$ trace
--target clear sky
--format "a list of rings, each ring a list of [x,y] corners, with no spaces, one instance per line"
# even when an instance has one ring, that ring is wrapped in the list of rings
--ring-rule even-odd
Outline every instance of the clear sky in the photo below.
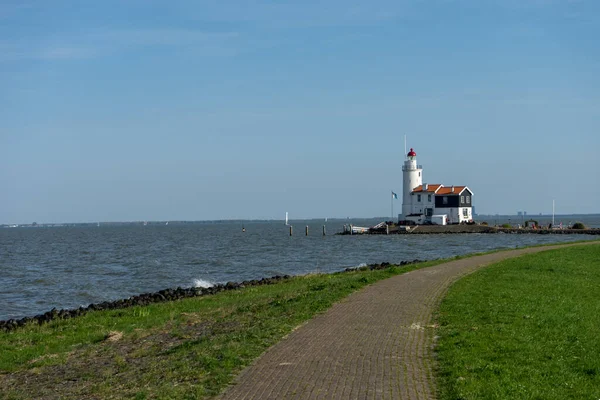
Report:
[[[0,223],[283,218],[287,210],[292,218],[390,216],[391,190],[401,194],[405,134],[424,168],[424,182],[470,186],[478,213],[552,212],[552,199],[556,199],[556,213],[599,213],[600,203],[600,2],[596,0],[476,0],[302,1],[0,0]],[[401,211],[401,200],[394,201],[394,215]]]

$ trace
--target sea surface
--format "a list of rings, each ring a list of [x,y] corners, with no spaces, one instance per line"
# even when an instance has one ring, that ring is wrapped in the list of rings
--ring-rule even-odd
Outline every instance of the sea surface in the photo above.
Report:
[[[289,236],[289,228],[281,221],[260,222],[162,223],[125,225],[0,228],[0,320],[40,314],[54,308],[73,308],[167,288],[201,286],[287,274],[292,275],[333,272],[365,264],[419,259],[428,260],[502,248],[513,248],[536,244],[598,238],[587,235],[452,234],[444,235],[334,235],[343,230],[343,225],[372,226],[384,219],[289,221],[293,228],[293,236]],[[571,217],[570,221],[581,220],[589,226],[600,226],[600,216]],[[490,223],[505,223],[504,217],[486,217]],[[505,217],[516,224],[515,217]],[[328,235],[322,236],[323,225]],[[309,235],[304,234],[308,225]]]

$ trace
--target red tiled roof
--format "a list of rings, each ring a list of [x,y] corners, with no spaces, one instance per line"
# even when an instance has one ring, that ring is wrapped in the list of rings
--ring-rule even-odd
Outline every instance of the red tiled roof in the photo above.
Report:
[[[436,191],[436,195],[457,195],[461,193],[466,187],[467,186],[451,186],[449,187],[442,187],[437,193]],[[452,188],[454,188],[454,190],[452,193]]]
[[[427,190],[425,190],[423,189],[423,185],[421,185],[415,188],[412,192],[436,192],[439,188],[443,186],[444,185],[438,184],[428,184],[428,186]]]
[[[468,186],[445,186],[441,184],[428,184],[427,190],[424,190],[423,185],[421,185],[413,189],[412,193],[434,193],[437,195],[457,195],[461,193]],[[451,189],[454,188],[454,191]]]

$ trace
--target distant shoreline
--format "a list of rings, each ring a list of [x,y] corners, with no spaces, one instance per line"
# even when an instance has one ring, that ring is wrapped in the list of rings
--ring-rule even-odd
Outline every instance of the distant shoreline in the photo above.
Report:
[[[229,223],[271,223],[280,221],[283,223],[284,219],[255,219],[251,218],[245,219],[233,218],[235,219],[193,220],[153,220],[113,221],[64,222],[50,222],[38,223],[34,222],[24,223],[0,223],[0,229],[5,228],[13,228],[17,227],[24,228],[63,227],[84,227],[109,226],[166,226],[197,225]],[[390,219],[390,216],[368,217],[355,216],[357,217],[328,217],[326,222],[324,218],[293,218],[290,222],[291,224],[299,222],[317,223],[322,224],[343,223],[351,223],[358,220],[374,220],[385,221]],[[551,220],[552,214],[532,215],[527,215],[523,216],[519,215],[501,214],[496,215],[486,214],[480,214],[474,217],[477,222],[487,221],[489,223],[495,220],[504,222],[509,221],[518,221],[526,219]],[[600,218],[600,213],[592,213],[588,214],[555,214],[555,220],[571,220],[576,221],[581,218]]]

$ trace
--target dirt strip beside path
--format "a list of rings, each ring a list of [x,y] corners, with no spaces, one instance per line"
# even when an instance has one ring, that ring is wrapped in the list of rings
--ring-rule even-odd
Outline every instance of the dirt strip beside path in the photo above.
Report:
[[[512,250],[457,260],[431,267],[413,271],[378,282],[352,294],[342,301],[296,330],[266,352],[252,365],[243,371],[221,398],[227,399],[435,399],[435,385],[432,375],[433,366],[432,349],[433,332],[432,315],[442,297],[451,283],[480,267],[512,257],[575,245],[598,244],[598,240],[586,243],[550,246]]]

